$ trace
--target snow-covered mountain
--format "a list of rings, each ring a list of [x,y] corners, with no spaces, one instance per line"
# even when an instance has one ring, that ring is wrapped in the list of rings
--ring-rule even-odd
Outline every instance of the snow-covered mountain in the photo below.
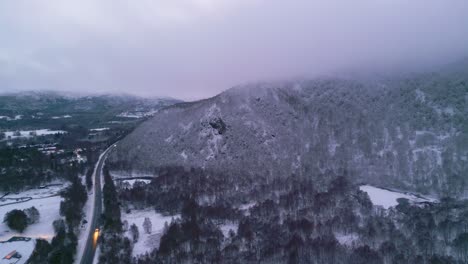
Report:
[[[328,78],[277,83],[261,83],[233,88],[212,98],[191,103],[177,104],[157,113],[153,118],[144,123],[122,141],[110,159],[116,169],[151,171],[159,166],[180,165],[187,167],[200,167],[235,174],[239,173],[274,177],[297,175],[319,179],[325,175],[346,175],[356,181],[388,185],[425,192],[461,194],[465,187],[465,179],[468,174],[468,75],[465,71],[420,74],[409,77],[376,82]]]

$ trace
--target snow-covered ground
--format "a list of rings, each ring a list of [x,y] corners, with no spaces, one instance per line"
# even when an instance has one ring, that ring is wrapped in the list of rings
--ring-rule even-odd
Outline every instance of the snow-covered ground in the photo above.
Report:
[[[116,178],[128,178],[133,177],[131,178],[146,177],[154,177],[154,174],[142,171],[137,171],[131,170],[133,171],[110,171],[111,176],[115,179]]]
[[[346,234],[336,233],[335,236],[338,242],[342,245],[349,246],[353,246],[353,243],[357,241],[358,241],[359,237],[358,235],[354,233]]]
[[[1,206],[0,207],[0,219],[3,219],[6,213],[14,209],[24,210],[33,206],[39,209],[40,217],[38,222],[30,225],[21,233],[12,230],[2,221],[0,224],[0,241],[4,241],[7,240],[13,236],[21,236],[35,238],[41,238],[50,241],[55,233],[52,224],[54,221],[60,218],[59,210],[62,197],[58,196],[52,196],[54,197],[32,199],[26,202]]]
[[[18,138],[28,138],[36,136],[52,135],[57,134],[62,134],[66,133],[66,131],[60,130],[40,129],[36,130],[25,130],[19,131],[18,130],[19,134],[15,135],[16,131],[6,131],[5,133],[5,137],[13,139]]]
[[[21,115],[16,115],[12,118],[8,116],[0,116],[0,119],[3,119],[9,121],[16,120],[18,120],[22,119],[23,116]]]
[[[134,224],[138,227],[139,234],[139,238],[138,242],[134,244],[133,255],[135,256],[143,254],[151,251],[159,246],[160,239],[166,222],[169,225],[173,219],[179,218],[181,216],[164,216],[158,213],[153,210],[133,210],[128,214],[122,212],[122,221],[127,221],[129,229],[132,224]],[[145,217],[150,218],[152,225],[152,230],[151,234],[144,233],[143,224]],[[124,233],[130,238],[131,236],[129,230]]]
[[[98,132],[108,130],[111,128],[105,127],[101,128],[94,128],[90,129],[90,131],[94,131]]]
[[[93,264],[98,264],[99,260],[100,252],[100,246],[98,245],[96,249],[95,254],[93,260]]]
[[[219,226],[219,227],[223,234],[225,238],[229,237],[229,233],[231,229],[234,233],[237,233],[238,228],[238,224],[236,223],[231,222],[227,222]]]
[[[432,198],[426,197],[419,195],[417,196],[412,194],[393,191],[388,190],[368,185],[362,185],[359,190],[366,192],[369,196],[371,201],[374,205],[381,206],[385,209],[398,205],[397,198],[405,198],[415,203],[426,202],[435,202],[436,200]]]
[[[0,264],[22,264],[26,263],[27,260],[33,251],[35,246],[35,241],[36,240],[32,239],[28,241],[17,241],[1,243],[0,241]],[[16,259],[12,259],[8,260],[4,259],[5,256],[15,250],[22,256],[19,260],[15,258]]]
[[[57,181],[52,183],[46,184],[48,185],[43,187],[45,188],[37,188],[31,189],[16,193],[10,193],[3,198],[14,199],[24,197],[40,198],[44,198],[49,197],[55,195],[57,195],[60,191],[68,186],[68,183],[66,183],[61,181]],[[4,195],[0,191],[0,196]],[[0,206],[2,203],[0,199],[0,201]]]
[[[243,211],[246,216],[250,215],[250,209],[254,207],[257,203],[258,202],[251,202],[249,203],[240,205],[239,208],[239,210]]]
[[[0,219],[3,219],[6,213],[14,209],[23,210],[33,206],[37,208],[40,214],[39,221],[28,226],[22,233],[12,230],[2,221],[0,223],[0,241],[6,241],[14,236],[31,238],[31,241],[17,241],[4,243],[0,243],[0,264],[7,263],[16,263],[3,260],[4,256],[14,250],[16,250],[23,256],[17,263],[25,263],[34,249],[35,239],[40,238],[50,241],[55,234],[53,227],[53,221],[61,218],[59,212],[62,199],[57,193],[68,185],[56,181],[54,185],[41,188],[27,190],[19,193],[12,193],[5,196],[0,201]],[[17,201],[19,203],[13,203]]]
[[[154,115],[156,112],[157,114],[157,110],[152,110],[148,111],[144,111],[146,112],[141,111],[129,112],[130,111],[124,112],[123,112],[117,115],[117,117],[134,118],[141,118]]]
[[[61,116],[56,116],[50,117],[53,119],[58,119],[69,118],[73,117],[70,115],[65,115]]]

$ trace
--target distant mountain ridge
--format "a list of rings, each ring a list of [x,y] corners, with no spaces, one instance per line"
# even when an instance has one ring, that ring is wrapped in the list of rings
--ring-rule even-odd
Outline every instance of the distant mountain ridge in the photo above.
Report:
[[[356,181],[362,181],[442,195],[463,193],[467,185],[465,178],[468,174],[468,75],[452,75],[446,72],[421,74],[407,78],[368,83],[357,80],[337,79],[321,79],[305,81],[255,84],[233,88],[214,97],[196,102],[173,105],[142,124],[123,140],[109,159],[116,169],[150,171],[161,166],[171,165],[204,168],[237,174],[259,175],[263,177],[285,177],[293,175],[319,178],[328,175],[346,175]]]
[[[0,94],[0,117],[0,127],[7,128],[24,127],[29,125],[33,126],[56,125],[62,123],[72,123],[85,126],[92,125],[99,121],[104,124],[109,121],[125,121],[125,118],[138,118],[147,116],[164,107],[180,102],[180,100],[169,98],[145,98],[132,95],[118,94],[104,94],[96,95],[63,93],[54,91],[25,91],[27,92],[8,93]]]

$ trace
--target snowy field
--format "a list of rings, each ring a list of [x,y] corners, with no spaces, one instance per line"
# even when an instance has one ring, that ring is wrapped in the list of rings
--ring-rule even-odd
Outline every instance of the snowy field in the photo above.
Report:
[[[153,210],[133,210],[128,214],[122,212],[122,222],[127,220],[129,229],[132,224],[135,224],[138,228],[139,234],[139,238],[138,242],[134,244],[133,255],[135,256],[143,254],[147,252],[151,252],[155,248],[159,247],[160,238],[162,234],[164,227],[165,223],[170,224],[172,220],[181,217],[177,215],[175,216],[164,216],[161,214],[157,213]],[[151,234],[144,233],[143,224],[145,217],[149,217],[151,221],[152,225],[152,230]],[[126,231],[125,233],[127,237],[131,238],[130,232]]]
[[[381,206],[385,209],[398,205],[397,198],[405,198],[412,202],[416,203],[425,202],[435,202],[435,199],[421,196],[393,191],[388,190],[368,185],[360,186],[360,190],[366,192],[369,196],[371,201],[374,205]]]
[[[0,243],[0,264],[11,264],[13,263],[18,264],[22,264],[26,263],[27,260],[33,251],[34,250],[35,242],[32,238],[30,241],[16,241],[12,242]],[[17,262],[18,259],[14,259],[8,260],[4,259],[5,256],[15,250],[22,256]]]
[[[58,196],[53,196],[53,197],[33,199],[29,201],[16,204],[12,204],[3,206],[0,206],[0,219],[3,219],[6,213],[14,209],[24,210],[25,209],[34,206],[39,210],[40,217],[38,222],[30,225],[21,233],[12,230],[2,221],[0,224],[0,241],[4,241],[7,240],[13,236],[19,236],[35,238],[41,238],[50,241],[54,235],[54,230],[52,224],[54,221],[60,218],[59,210],[62,197]]]
[[[62,198],[56,194],[68,185],[61,183],[56,183],[56,185],[48,186],[41,189],[32,189],[24,191],[20,193],[12,193],[5,196],[0,202],[0,234],[0,241],[6,241],[14,236],[31,238],[31,241],[19,241],[0,243],[0,264],[7,263],[25,263],[33,251],[35,243],[35,239],[40,238],[50,241],[55,234],[52,223],[56,220],[60,218],[59,209]],[[36,207],[40,214],[39,221],[30,225],[21,233],[11,230],[3,221],[5,214],[14,209],[24,210],[33,206]],[[21,254],[22,258],[17,262],[9,262],[3,259],[4,256],[14,250]],[[17,199],[20,203],[8,204],[16,201]],[[0,193],[0,197],[5,194]],[[27,198],[27,201],[23,202]]]
[[[66,133],[66,131],[60,130],[40,129],[38,130],[26,130],[18,131],[20,133],[19,135],[15,135],[16,131],[9,131],[5,132],[5,137],[13,139],[18,138],[29,138],[35,136],[53,135],[56,134],[62,134]]]
[[[0,241],[4,241],[7,240],[13,236],[19,236],[35,238],[42,238],[50,241],[54,234],[52,222],[60,218],[59,211],[62,197],[58,196],[59,191],[66,187],[68,185],[58,182],[53,185],[45,187],[41,189],[32,189],[24,191],[20,193],[12,193],[5,196],[0,202],[0,219],[2,220],[0,223]],[[22,234],[9,229],[3,221],[3,219],[6,213],[14,209],[24,210],[33,206],[39,209],[40,217],[38,222],[28,226]],[[26,197],[29,199],[24,202],[20,201]],[[20,203],[9,204],[16,201],[17,198]],[[4,194],[0,194],[1,197]]]

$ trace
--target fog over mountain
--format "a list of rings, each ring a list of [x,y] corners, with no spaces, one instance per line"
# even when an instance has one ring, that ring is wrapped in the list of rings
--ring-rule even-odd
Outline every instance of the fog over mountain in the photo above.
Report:
[[[2,41],[0,48],[0,91],[41,89],[135,93],[142,95],[169,96],[186,100],[207,98],[240,83],[289,79],[298,76],[309,78],[319,75],[352,70],[362,72],[374,71],[382,73],[418,70],[454,61],[468,55],[468,2],[463,0],[438,1],[434,0],[400,0],[318,1],[216,0],[132,1],[128,0],[78,1],[47,0],[43,1],[8,0],[0,2],[0,34]]]
[[[168,165],[210,169],[225,173],[240,175],[275,177],[303,176],[318,179],[328,178],[332,175],[347,175],[352,181],[379,184],[429,193],[462,195],[466,188],[465,176],[468,172],[467,162],[468,154],[467,122],[468,110],[468,64],[463,62],[446,68],[437,73],[416,74],[402,78],[377,81],[329,78],[309,80],[252,84],[233,88],[214,97],[201,101],[176,105],[158,113],[155,117],[144,123],[122,141],[110,159],[119,164],[118,169],[152,172],[156,168]]]

